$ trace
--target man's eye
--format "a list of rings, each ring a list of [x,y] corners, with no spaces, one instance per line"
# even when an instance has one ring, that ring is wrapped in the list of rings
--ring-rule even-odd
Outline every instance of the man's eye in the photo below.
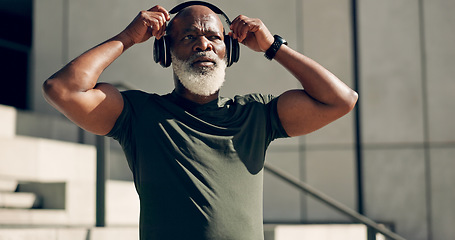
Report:
[[[221,37],[216,35],[212,36],[210,36],[209,39],[214,40],[221,40]]]
[[[184,40],[189,40],[194,39],[194,36],[190,35],[188,35],[184,37]]]

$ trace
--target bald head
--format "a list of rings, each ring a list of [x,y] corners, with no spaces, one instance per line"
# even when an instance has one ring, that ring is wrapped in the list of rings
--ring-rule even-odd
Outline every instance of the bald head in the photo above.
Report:
[[[224,31],[223,25],[217,14],[207,7],[202,5],[194,5],[185,8],[178,12],[176,16],[170,21],[166,29],[166,35],[172,35],[175,26],[184,25],[184,23],[191,23],[197,25],[201,27],[203,26],[204,22],[210,22],[214,23],[219,26],[223,33]]]

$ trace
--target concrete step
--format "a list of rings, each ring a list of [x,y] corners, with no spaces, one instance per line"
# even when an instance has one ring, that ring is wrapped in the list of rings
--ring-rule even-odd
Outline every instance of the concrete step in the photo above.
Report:
[[[46,116],[34,114],[18,110],[12,107],[0,105],[0,192],[32,192],[42,200],[42,209],[34,209],[27,211],[19,208],[30,206],[31,199],[25,204],[25,198],[30,198],[31,194],[15,194],[14,197],[9,194],[2,194],[0,206],[7,209],[1,209],[0,218],[0,228],[7,224],[12,224],[13,226],[40,225],[39,217],[43,218],[42,222],[58,226],[79,225],[93,225],[95,218],[95,196],[96,150],[94,146],[47,139],[38,137],[46,137],[69,141],[74,141],[79,132],[78,128],[66,119],[60,119],[54,116]],[[139,217],[139,200],[132,181],[115,181],[107,183],[106,223],[113,226],[123,225],[137,226]],[[121,158],[124,167],[130,175],[126,162]],[[13,198],[19,198],[22,200],[9,200]],[[65,138],[71,134],[71,138]]]
[[[140,209],[139,200],[136,190],[132,181],[121,181],[109,180],[106,184],[106,224],[109,226],[139,226],[139,213]]]
[[[17,185],[18,185],[18,181],[17,180],[7,179],[0,179],[0,192],[12,192],[16,191]]]
[[[139,239],[139,231],[138,227],[118,227],[114,228],[108,227],[106,228],[94,228],[90,229],[87,239],[82,239],[85,240],[124,240],[126,239],[131,240],[135,240]]]
[[[77,184],[53,183],[28,182],[24,183],[19,183],[18,189],[25,192],[0,192],[0,228],[6,225],[18,227],[42,225],[63,226],[88,225],[93,224],[95,209],[87,204],[86,196],[77,192],[84,192],[83,186]],[[108,181],[106,185],[106,224],[109,226],[139,226],[139,199],[132,181]],[[24,209],[32,207],[36,196],[40,196],[40,201],[34,203],[40,205],[43,209]],[[88,203],[94,203],[94,199]]]
[[[71,142],[79,142],[81,136],[80,129],[72,122],[62,115],[46,115],[28,111],[17,110],[16,123],[16,135],[28,136],[32,137],[52,139],[57,140]]]
[[[11,138],[17,135],[22,135],[54,139],[73,142],[78,142],[80,135],[79,128],[74,124],[63,116],[58,116],[38,114],[33,112],[18,110],[10,106],[0,105],[0,137],[4,137]]]
[[[39,216],[44,216],[43,222],[59,226],[76,225],[93,225],[95,218],[95,197],[96,149],[92,146],[30,137],[17,136],[10,138],[0,137],[0,174],[1,178],[20,180],[20,183],[39,183],[23,185],[19,192],[34,192],[43,199],[43,203],[51,204],[50,208],[64,209],[62,213],[58,212],[56,216],[34,211],[28,212],[18,212],[16,218],[12,212],[10,218],[16,224],[40,224]],[[0,215],[1,224],[10,222],[4,220],[3,215]]]
[[[0,228],[0,239],[17,240],[49,240],[47,239],[59,240],[134,240],[139,238],[138,227],[124,227],[84,228],[80,227],[68,228],[60,228],[52,227],[50,228]],[[367,240],[366,227],[359,224],[307,224],[285,225],[272,225],[266,224],[264,227],[266,231],[265,236],[265,240],[296,240],[307,239],[330,240]],[[382,236],[377,235],[377,240],[386,240]],[[274,234],[270,234],[271,229]]]
[[[94,146],[64,142],[46,139],[20,136],[9,138],[0,137],[0,167],[0,176],[11,179],[20,179],[24,181],[51,181],[56,182],[70,179],[77,181],[94,181],[95,177],[96,154],[96,150]]]
[[[362,224],[295,224],[281,225],[266,224],[264,226],[265,236],[265,240],[296,240],[307,239],[330,240],[367,240],[367,227]],[[385,240],[384,236],[378,233],[375,240]]]
[[[126,240],[124,239],[135,240],[139,239],[138,227],[127,227],[105,228],[79,228],[74,228],[4,228],[0,228],[0,239],[15,240],[50,240],[48,239],[57,240]]]
[[[0,227],[0,239],[3,240],[64,240],[62,239],[69,240],[87,240],[88,230],[85,228],[24,228],[19,228],[1,229]]]
[[[7,106],[1,105],[0,106],[0,137],[5,137],[9,138],[13,137],[16,133],[16,117],[17,113],[15,108]]]
[[[39,200],[37,196],[33,193],[19,192],[0,192],[0,208],[13,208],[26,209],[30,209],[39,205]]]
[[[76,226],[80,223],[72,223],[74,222],[72,218],[68,212],[64,210],[48,209],[12,209],[0,208],[0,229],[8,227],[22,227],[55,226]]]

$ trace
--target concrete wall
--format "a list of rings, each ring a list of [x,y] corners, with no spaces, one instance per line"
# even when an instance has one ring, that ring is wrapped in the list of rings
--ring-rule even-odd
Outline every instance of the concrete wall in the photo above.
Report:
[[[453,226],[455,194],[452,186],[455,181],[455,125],[452,120],[455,116],[455,86],[453,65],[455,61],[455,34],[453,30],[455,2],[442,0],[426,1],[386,1],[358,1],[360,72],[360,93],[364,167],[364,185],[365,213],[373,219],[395,223],[398,233],[409,239],[448,239],[455,234]],[[33,109],[37,112],[56,115],[56,111],[43,101],[40,88],[43,81],[71,59],[122,30],[140,10],[159,4],[169,9],[180,1],[157,0],[152,2],[143,0],[125,2],[118,0],[36,0],[34,4],[33,79]],[[349,85],[353,84],[353,71],[351,9],[349,0],[299,0],[267,1],[240,0],[224,1],[210,1],[223,9],[232,19],[239,14],[261,18],[272,32],[285,37],[293,48],[320,62]],[[277,141],[271,147],[267,156],[268,161],[275,164],[353,208],[357,207],[354,143],[353,113],[321,130],[304,137]],[[255,92],[277,94],[300,85],[275,62],[269,62],[259,53],[255,53],[242,46],[240,61],[228,69],[227,81],[221,93],[226,96]],[[272,176],[265,174],[264,220],[270,222],[345,221],[344,217],[280,182]],[[104,72],[100,80],[114,83],[126,81],[143,90],[164,93],[172,90],[172,69],[164,69],[152,61],[152,40],[130,49]]]
[[[455,22],[455,18],[452,13],[455,8],[455,1],[409,1],[359,1],[361,72],[362,119],[365,144],[365,193],[367,214],[376,219],[395,221],[398,232],[402,232],[410,239],[450,239],[455,235],[455,231],[450,225],[454,223],[455,215],[453,205],[455,198],[455,191],[449,187],[455,182],[454,157],[454,115],[455,86],[453,65],[455,58],[455,51],[453,47],[455,36],[452,26]]]

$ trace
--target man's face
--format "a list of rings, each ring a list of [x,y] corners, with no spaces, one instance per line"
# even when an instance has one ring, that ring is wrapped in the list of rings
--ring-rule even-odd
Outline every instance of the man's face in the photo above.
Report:
[[[184,10],[174,20],[171,33],[171,49],[172,63],[174,71],[183,86],[191,92],[203,96],[208,96],[218,91],[223,83],[226,65],[225,54],[226,56],[224,40],[223,27],[221,22],[217,15],[207,8],[202,6],[194,6]]]

